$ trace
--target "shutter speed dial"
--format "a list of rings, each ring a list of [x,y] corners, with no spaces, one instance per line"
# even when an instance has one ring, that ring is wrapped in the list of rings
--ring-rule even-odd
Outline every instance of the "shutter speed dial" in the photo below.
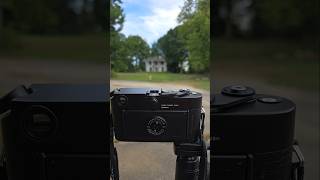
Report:
[[[149,133],[153,135],[158,136],[164,133],[166,129],[167,125],[166,120],[163,118],[159,116],[157,116],[155,117],[149,121],[147,125],[147,129],[148,133]]]

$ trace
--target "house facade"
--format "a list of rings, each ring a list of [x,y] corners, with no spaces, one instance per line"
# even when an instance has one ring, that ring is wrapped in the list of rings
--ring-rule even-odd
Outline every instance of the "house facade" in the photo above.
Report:
[[[145,64],[145,71],[148,72],[167,72],[167,64],[165,59],[161,56],[153,56],[155,57],[151,57],[144,60]]]

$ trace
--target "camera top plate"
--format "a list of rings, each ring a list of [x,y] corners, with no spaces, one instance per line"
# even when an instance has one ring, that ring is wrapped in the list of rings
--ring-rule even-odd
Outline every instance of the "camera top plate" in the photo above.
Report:
[[[288,148],[292,146],[294,133],[294,124],[295,104],[290,100],[283,97],[261,94],[255,94],[249,93],[245,96],[241,96],[225,93],[223,91],[219,94],[215,94],[211,104],[211,109],[210,114],[212,119],[214,119],[214,125],[210,132],[213,132],[214,150],[216,154],[223,153],[265,153]]]
[[[210,110],[214,113],[226,113],[230,115],[255,115],[278,114],[287,113],[295,110],[295,104],[288,99],[282,97],[274,96],[270,95],[258,94],[252,96],[240,97],[231,97],[227,95],[221,94],[215,94],[215,98],[211,104],[212,109]]]
[[[119,89],[115,89],[113,92],[114,95],[137,95],[154,96],[158,96],[165,97],[169,96],[177,98],[177,97],[186,98],[201,98],[202,96],[200,93],[192,91],[188,89],[171,90],[167,90],[159,88],[117,88]]]
[[[118,88],[113,91],[111,96],[115,101],[114,102],[122,109],[162,109],[171,110],[200,108],[202,104],[202,96],[199,92],[194,92],[188,89],[172,90],[166,90],[159,88]]]

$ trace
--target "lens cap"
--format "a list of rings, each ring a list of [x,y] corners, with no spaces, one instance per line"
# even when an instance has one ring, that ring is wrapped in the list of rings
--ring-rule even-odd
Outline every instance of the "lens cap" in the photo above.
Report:
[[[253,88],[241,85],[230,85],[232,86],[228,86],[223,88],[221,93],[225,95],[234,96],[242,97],[246,96],[250,96],[255,94],[255,90]]]

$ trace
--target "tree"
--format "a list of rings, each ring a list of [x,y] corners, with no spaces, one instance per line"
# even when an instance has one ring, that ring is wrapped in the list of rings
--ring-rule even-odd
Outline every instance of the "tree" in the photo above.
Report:
[[[184,45],[188,52],[188,59],[190,66],[191,71],[196,72],[207,72],[209,69],[210,33],[210,0],[192,0],[194,1],[187,0],[179,16],[178,20],[183,23],[178,29],[179,39],[184,39]]]
[[[300,35],[304,36],[308,33],[319,33],[319,20],[320,16],[318,11],[319,5],[316,0],[304,0],[306,1],[294,0],[283,1],[273,0],[255,0],[255,6],[254,6],[256,14],[256,25],[262,26],[258,29],[261,31],[275,33],[281,35]]]
[[[124,72],[129,71],[129,66],[131,63],[129,59],[128,58],[128,50],[126,46],[126,38],[124,34],[118,33],[113,32],[113,34],[110,39],[110,43],[111,51],[110,55],[111,61],[111,67],[113,71],[120,72]]]
[[[182,71],[181,66],[182,62],[186,59],[187,55],[187,51],[185,46],[184,45],[183,39],[180,38],[182,37],[178,35],[178,33],[179,25],[177,28],[171,29],[162,37],[158,40],[158,47],[161,51],[165,57],[168,66],[168,70],[175,73],[180,72]]]
[[[0,33],[1,31],[1,30],[3,26],[3,6],[1,1],[0,4]],[[0,34],[0,36],[1,36],[1,35]]]
[[[122,29],[125,18],[123,11],[121,7],[121,0],[110,0],[110,48],[111,68],[115,71],[128,71],[128,64],[126,54],[127,56],[127,50],[125,46],[125,37],[123,34],[119,34]]]
[[[149,45],[145,42],[147,41],[143,40],[140,36],[129,36],[126,40],[126,47],[128,51],[128,57],[132,65],[130,70],[137,71],[137,70],[141,70],[145,67],[144,66],[143,60],[150,56],[150,50]]]
[[[125,21],[125,16],[123,12],[123,10],[121,6],[122,2],[121,0],[110,0],[111,5],[110,16],[110,25],[111,23],[110,30],[112,32],[120,32],[122,30],[124,21]]]
[[[158,42],[154,42],[153,44],[152,42],[151,48],[151,52],[150,56],[163,56],[163,53],[160,48]]]

